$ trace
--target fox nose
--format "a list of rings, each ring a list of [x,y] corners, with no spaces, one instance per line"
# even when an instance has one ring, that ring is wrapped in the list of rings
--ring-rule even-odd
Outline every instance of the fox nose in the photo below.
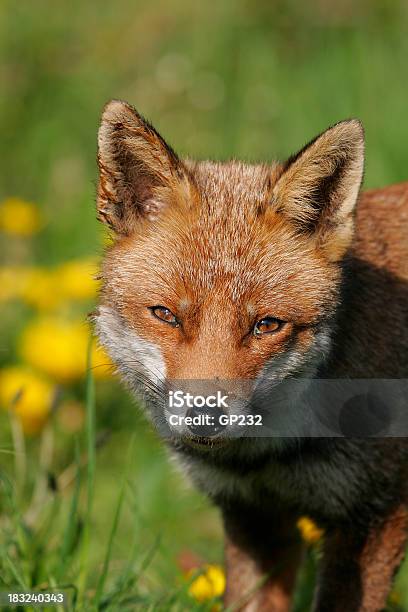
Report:
[[[188,429],[193,435],[205,438],[213,437],[221,433],[227,426],[226,419],[224,423],[222,416],[226,418],[227,414],[221,407],[211,407],[206,405],[201,407],[194,406],[188,409],[186,413],[186,417],[191,417],[194,419],[191,424],[187,425]]]

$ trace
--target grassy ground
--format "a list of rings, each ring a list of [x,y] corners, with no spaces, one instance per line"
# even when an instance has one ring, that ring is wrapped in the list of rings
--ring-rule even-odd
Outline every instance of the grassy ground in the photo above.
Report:
[[[72,259],[83,261],[101,252],[105,236],[94,219],[96,130],[102,105],[111,97],[126,98],[148,117],[182,155],[257,160],[285,157],[332,123],[354,115],[364,122],[367,138],[366,187],[373,187],[407,179],[408,124],[406,120],[408,35],[406,2],[401,1],[326,2],[262,1],[227,0],[216,4],[175,1],[101,3],[90,1],[18,3],[5,0],[0,4],[0,153],[1,159],[0,202],[14,196],[37,204],[41,220],[39,231],[26,237],[4,230],[1,235],[2,269],[14,270],[15,284],[26,269],[40,271],[47,304],[32,292],[2,296],[0,367],[25,364],[60,391],[53,410],[33,435],[23,434],[18,419],[10,419],[10,411],[0,411],[0,586],[70,585],[79,610],[106,609],[180,610],[213,608],[213,602],[198,603],[187,594],[188,584],[182,577],[177,557],[186,549],[213,565],[222,561],[220,526],[216,512],[199,495],[190,490],[170,466],[163,449],[132,402],[114,380],[97,380],[95,401],[83,375],[57,372],[46,358],[50,345],[40,340],[30,352],[21,348],[26,329],[39,321],[82,321],[93,303],[92,290],[79,299],[80,290],[55,301],[50,298],[60,292],[58,273],[50,280],[48,271]],[[296,610],[308,610],[315,552],[308,559],[298,592]],[[408,569],[401,572],[393,605],[408,611]]]

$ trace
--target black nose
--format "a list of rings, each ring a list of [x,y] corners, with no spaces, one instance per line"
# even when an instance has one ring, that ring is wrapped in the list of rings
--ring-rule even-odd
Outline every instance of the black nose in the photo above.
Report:
[[[226,417],[227,413],[220,407],[211,407],[207,406],[199,407],[194,406],[188,409],[185,416],[195,419],[192,423],[187,425],[188,429],[193,435],[201,437],[214,437],[227,427],[227,421],[219,417]]]

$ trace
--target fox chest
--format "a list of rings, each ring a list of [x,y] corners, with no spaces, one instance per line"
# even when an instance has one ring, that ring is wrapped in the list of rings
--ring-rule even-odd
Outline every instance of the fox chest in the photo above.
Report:
[[[239,500],[248,505],[259,507],[273,506],[279,504],[306,514],[321,516],[336,520],[341,519],[351,513],[361,494],[359,479],[352,466],[345,466],[341,469],[326,462],[317,460],[313,465],[304,465],[301,461],[295,466],[284,466],[271,463],[261,469],[242,474],[237,470],[230,470],[212,466],[203,461],[184,459],[181,462],[183,470],[198,488],[211,498],[217,500]]]

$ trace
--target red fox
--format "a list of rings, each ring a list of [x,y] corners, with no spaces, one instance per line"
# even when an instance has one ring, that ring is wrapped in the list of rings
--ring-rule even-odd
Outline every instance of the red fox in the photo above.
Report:
[[[364,132],[359,120],[346,120],[332,126],[283,163],[248,164],[237,161],[222,162],[181,160],[148,122],[127,103],[113,100],[103,110],[98,142],[99,184],[97,197],[98,217],[112,229],[116,239],[103,258],[101,301],[95,317],[97,331],[127,385],[138,396],[145,393],[147,410],[154,422],[162,383],[168,380],[247,380],[249,406],[254,383],[261,380],[272,388],[292,378],[403,379],[408,373],[408,183],[359,194],[364,169]],[[302,514],[310,517],[325,531],[313,608],[317,612],[377,612],[383,609],[396,571],[403,558],[407,535],[408,445],[404,437],[290,437],[279,440],[225,436],[215,438],[184,434],[166,440],[188,475],[220,508],[225,528],[227,583],[225,603],[243,611],[287,612],[303,548],[295,525]]]

